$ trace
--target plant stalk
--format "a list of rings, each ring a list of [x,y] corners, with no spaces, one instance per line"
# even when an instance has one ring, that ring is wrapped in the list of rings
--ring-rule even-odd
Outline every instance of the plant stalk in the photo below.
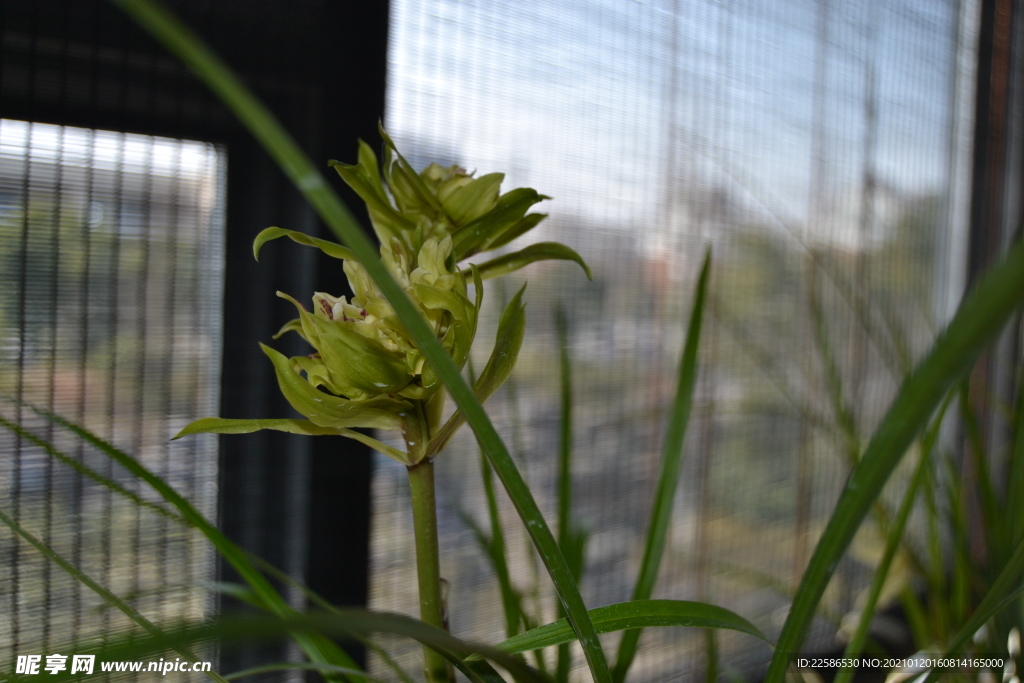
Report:
[[[421,621],[447,631],[444,602],[441,591],[441,584],[433,460],[428,458],[407,468],[409,478],[414,530]],[[424,660],[425,676],[428,683],[454,683],[454,672],[444,657],[429,647],[424,646]]]

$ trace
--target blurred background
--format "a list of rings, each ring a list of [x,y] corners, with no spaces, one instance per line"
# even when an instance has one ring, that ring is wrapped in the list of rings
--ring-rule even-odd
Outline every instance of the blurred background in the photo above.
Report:
[[[670,536],[655,597],[704,600],[735,610],[775,638],[801,573],[855,458],[904,377],[951,316],[966,287],[1008,244],[1021,219],[1022,7],[1015,0],[711,1],[592,0],[575,2],[434,0],[255,2],[169,2],[257,90],[315,161],[354,160],[358,136],[379,148],[378,118],[417,168],[434,162],[506,175],[503,190],[526,185],[554,198],[538,207],[550,215],[528,240],[565,242],[588,260],[594,281],[566,262],[540,262],[487,289],[475,365],[483,367],[503,303],[527,281],[527,340],[512,379],[487,405],[545,512],[553,520],[560,417],[556,308],[565,312],[572,369],[574,518],[588,536],[581,589],[589,606],[627,600],[635,580],[692,291],[706,250],[713,260],[696,398]],[[200,416],[291,416],[259,347],[291,314],[272,292],[347,291],[338,264],[294,244],[270,244],[253,263],[250,240],[269,224],[329,236],[277,169],[195,79],[126,19],[104,3],[11,0],[0,9],[0,417],[48,439],[53,433],[20,400],[56,411],[137,455],[244,545],[335,602],[416,614],[406,474],[399,465],[353,444],[272,434],[168,441],[183,425]],[[194,536],[86,481],[22,433],[0,433],[0,507],[153,619],[198,618],[230,605],[209,587],[232,576]],[[0,662],[65,643],[112,635],[130,624],[5,530],[0,543]],[[438,461],[442,562],[453,634],[489,643],[504,638],[497,586],[471,524],[487,525],[475,443],[466,429]],[[881,549],[870,523],[841,564],[807,642],[807,651],[835,651]],[[707,667],[703,633],[665,628],[644,633],[631,681],[697,680]],[[502,497],[514,582],[547,619],[554,618],[554,597]],[[718,643],[721,676],[757,680],[770,654],[768,647],[739,634],[721,634]],[[1010,398],[1020,336],[1009,332],[986,370],[993,405]],[[245,649],[221,653],[222,672],[290,654]],[[106,463],[99,455],[72,441],[63,452],[71,462]],[[899,471],[883,500],[894,509],[908,473]],[[419,648],[395,641],[400,660],[415,671]],[[957,458],[962,438],[954,424],[942,446]],[[99,463],[106,476],[134,488],[127,473]],[[991,410],[984,427],[998,440],[998,411]],[[276,347],[297,355],[302,341],[281,339]]]

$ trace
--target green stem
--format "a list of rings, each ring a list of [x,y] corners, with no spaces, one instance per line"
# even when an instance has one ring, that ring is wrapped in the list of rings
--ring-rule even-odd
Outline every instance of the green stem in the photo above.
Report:
[[[445,609],[441,592],[441,584],[433,460],[427,459],[408,467],[414,530],[421,621],[446,631]],[[424,645],[425,676],[428,683],[446,683],[454,680],[454,673],[443,656]]]

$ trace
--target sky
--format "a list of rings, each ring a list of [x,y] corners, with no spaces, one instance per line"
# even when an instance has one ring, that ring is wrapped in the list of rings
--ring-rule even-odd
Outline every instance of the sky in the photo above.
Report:
[[[949,185],[959,5],[948,1],[897,0],[843,3],[800,0],[742,0],[732,3],[667,0],[580,0],[553,3],[540,0],[396,0],[393,4],[386,126],[417,160],[457,161],[483,172],[506,171],[508,187],[528,185],[557,198],[547,209],[613,229],[636,230],[653,222],[672,222],[663,209],[667,193],[697,193],[702,186],[724,188],[733,201],[803,226],[824,210],[838,239],[855,216],[846,215],[867,167],[888,190],[905,197],[943,191]],[[872,101],[876,112],[872,127],[866,113]],[[816,71],[816,55],[822,55],[827,68]],[[816,86],[825,95],[815,102]]]

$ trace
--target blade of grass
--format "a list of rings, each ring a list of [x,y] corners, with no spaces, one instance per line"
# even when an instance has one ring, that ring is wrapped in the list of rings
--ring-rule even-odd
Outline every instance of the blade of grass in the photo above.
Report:
[[[861,612],[858,625],[844,652],[843,659],[856,657],[861,653],[867,638],[870,624],[892,562],[901,543],[905,527],[914,506],[918,491],[927,478],[931,454],[938,436],[946,411],[954,396],[954,392],[947,392],[946,398],[922,443],[920,459],[890,529],[882,557],[872,579],[867,600]],[[850,683],[856,669],[852,667],[845,667],[838,670],[834,683]]]
[[[691,409],[697,374],[697,358],[711,259],[710,248],[706,254],[696,289],[685,343],[679,364],[679,375],[676,396],[668,418],[668,426],[663,445],[661,466],[649,524],[642,562],[632,596],[633,600],[645,600],[652,595],[665,545],[674,500],[682,465],[684,439]],[[623,682],[635,656],[640,633],[638,629],[625,632],[620,643],[613,675],[615,683]]]
[[[183,497],[161,478],[151,472],[133,457],[80,426],[69,421],[60,416],[30,404],[24,404],[37,414],[70,431],[115,461],[135,476],[148,484],[168,502],[176,508],[186,522],[200,531],[232,566],[251,588],[267,610],[280,616],[292,614],[294,610],[250,561],[246,552],[227,538],[221,531],[211,524]],[[355,662],[337,645],[327,640],[308,637],[303,634],[294,634],[296,642],[314,662],[332,664],[353,668],[358,668]]]
[[[839,560],[847,548],[860,524],[908,447],[951,385],[969,369],[984,346],[993,339],[1020,303],[1024,294],[1024,244],[1018,242],[1007,254],[1002,262],[987,272],[963,302],[947,329],[939,338],[926,358],[903,383],[889,411],[869,443],[860,461],[853,470],[807,568],[780,636],[766,679],[767,683],[782,683],[789,660],[798,651],[810,621]]]
[[[50,443],[39,437],[30,431],[8,420],[0,414],[0,425],[26,440],[41,448],[54,458],[67,465],[84,476],[89,478],[112,491],[128,499],[138,506],[152,510],[164,516],[179,522],[185,522],[183,518],[163,507],[142,498],[137,494],[127,489],[115,481],[104,476],[86,465],[58,450]]]
[[[710,562],[710,568],[720,573],[729,573],[730,577],[757,588],[772,591],[791,601],[795,595],[797,587],[786,580],[775,576],[769,573],[755,570],[739,565],[726,562]],[[816,616],[826,621],[838,631],[842,624],[843,616],[825,606],[818,605]]]
[[[560,363],[560,410],[561,408],[558,472],[557,478],[558,522],[558,543],[564,555],[571,530],[572,483],[571,478],[572,432],[572,374],[569,356],[567,324],[564,311],[560,305],[555,309],[555,317]]]
[[[718,676],[718,657],[717,632],[713,629],[705,629],[706,659],[706,672],[705,679],[706,683],[716,683]]]
[[[1007,541],[1003,527],[1003,520],[988,468],[987,451],[975,409],[970,400],[968,381],[963,381],[960,391],[960,402],[961,416],[967,433],[974,470],[976,493],[980,501],[983,524],[986,535],[983,541],[992,555],[997,558],[997,564],[1001,565],[1006,558],[1005,553]]]
[[[193,663],[200,660],[186,647],[180,644],[170,644],[162,630],[152,623],[136,610],[65,559],[23,527],[15,520],[0,510],[0,521],[30,544],[39,552],[59,567],[66,573],[100,596],[106,603],[120,611],[133,621],[138,624],[159,643],[166,643],[167,648],[173,649]],[[225,679],[215,672],[206,672],[211,679],[224,683]]]
[[[158,3],[151,0],[110,0],[130,15],[196,73],[239,119],[265,148],[339,239],[355,254],[394,309],[410,335],[448,389],[454,401],[462,411],[520,515],[550,575],[579,639],[592,674],[597,683],[611,683],[611,675],[601,646],[573,577],[537,504],[485,411],[412,302],[386,270],[376,249],[347,209],[298,146],[269,111],[248,90],[221,60],[212,53],[198,37]]]
[[[855,416],[845,397],[841,375],[833,350],[826,320],[822,310],[818,288],[814,287],[810,300],[810,305],[814,330],[814,339],[825,370],[825,380],[834,413],[844,439],[844,444],[848,461],[851,465],[856,462],[860,454],[860,445]]]
[[[1012,555],[978,606],[947,646],[945,654],[949,656],[957,655],[978,630],[1024,592],[1024,588],[1021,584],[1021,576],[1024,571],[1024,541],[1020,541],[1017,545]],[[923,683],[932,683],[938,676],[940,669],[933,669]]]
[[[747,620],[726,609],[705,603],[675,600],[636,600],[595,608],[590,611],[593,622],[599,633],[603,633],[657,626],[679,626],[736,630],[766,641],[762,633]],[[511,653],[535,649],[572,641],[576,637],[564,618],[539,627],[498,644],[496,648]]]
[[[968,520],[965,505],[963,481],[959,474],[956,466],[951,459],[946,461],[947,469],[947,502],[949,518],[948,527],[951,531],[951,550],[952,566],[949,597],[951,624],[963,623],[968,617],[972,593],[971,586],[971,572],[970,539],[968,532]]]
[[[571,559],[575,553],[571,551],[573,530],[571,517],[572,497],[571,461],[572,453],[572,370],[569,356],[567,323],[564,310],[559,304],[555,310],[556,333],[559,349],[560,371],[560,429],[557,485],[558,523],[557,534],[559,548],[570,564],[570,568],[576,581],[580,580],[582,572],[582,560],[576,567],[572,566]],[[555,674],[556,683],[567,683],[571,666],[571,654],[569,642],[558,645]],[[557,607],[557,614],[560,618],[566,615],[560,603]]]
[[[520,602],[520,620],[523,631],[538,626],[537,619],[530,616],[527,605],[532,606],[534,615],[542,614],[537,553],[529,539],[524,554],[527,562],[531,589],[522,594]],[[526,467],[525,451],[521,439],[522,422],[518,406],[517,383],[514,376],[510,376],[505,385],[511,432],[512,453],[522,467]],[[544,650],[534,650],[533,654],[537,668],[547,676],[547,666]],[[507,301],[504,280],[497,280],[498,297],[504,307]],[[486,457],[482,457],[482,461],[486,461]]]
[[[1016,544],[1024,537],[1024,390],[1018,389],[1018,395],[1012,440],[1005,507],[1006,516],[1010,526],[1009,531],[1011,543]],[[1024,373],[1018,373],[1017,387],[1024,387]]]
[[[932,461],[929,465],[927,473],[927,480],[923,496],[925,505],[927,528],[927,551],[929,560],[926,573],[927,588],[929,595],[944,596],[946,592],[946,561],[942,547],[942,535],[940,529],[941,518],[936,497],[939,484],[936,462]],[[948,600],[939,599],[930,602],[929,609],[931,613],[931,621],[939,633],[949,633],[950,611]],[[918,630],[912,631],[917,642],[922,642],[924,634]]]
[[[520,597],[511,582],[507,561],[503,530],[500,521],[490,465],[481,452],[480,457],[481,475],[483,480],[491,530],[490,538],[468,513],[461,511],[460,516],[465,524],[469,526],[482,550],[489,561],[498,581],[505,621],[506,637],[512,637],[518,633],[521,620]]]
[[[479,454],[480,472],[486,501],[490,531],[489,538],[467,512],[461,513],[463,520],[472,530],[485,555],[489,560],[497,578],[502,599],[503,613],[506,623],[506,637],[510,638],[517,634],[522,617],[521,606],[521,597],[512,585],[506,555],[505,538],[493,482],[493,472],[489,462],[482,451]],[[467,364],[470,384],[475,386],[477,381],[471,357]]]
[[[847,465],[852,468],[860,458],[861,443],[855,413],[845,396],[842,377],[831,340],[826,319],[821,304],[818,288],[814,287],[810,299],[810,306],[814,329],[815,342],[825,370],[825,383],[842,439]],[[881,532],[885,534],[890,527],[893,514],[883,500],[875,500],[872,510],[873,516]],[[913,547],[906,543],[903,551],[917,570],[924,571],[924,565]]]
[[[505,544],[505,532],[498,506],[498,498],[495,492],[494,472],[481,450],[480,455],[480,478],[483,484],[483,493],[487,506],[487,516],[490,526],[490,538],[467,512],[461,512],[460,516],[470,529],[498,579],[498,587],[502,597],[502,610],[505,616],[505,628],[506,638],[510,638],[519,633],[519,625],[526,620],[522,608],[522,597],[512,584],[511,574],[509,570]],[[470,384],[476,386],[476,375],[473,371],[473,362],[470,358],[468,366]],[[537,660],[542,673],[546,673],[543,654]]]

